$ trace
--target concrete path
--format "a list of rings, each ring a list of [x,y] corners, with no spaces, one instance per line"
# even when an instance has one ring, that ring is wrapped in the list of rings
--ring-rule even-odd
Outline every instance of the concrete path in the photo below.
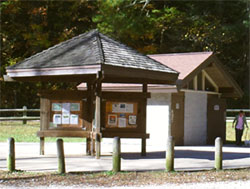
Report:
[[[64,145],[66,160],[66,172],[81,171],[108,171],[112,169],[112,144],[111,140],[106,142],[102,142],[102,154],[101,159],[95,159],[94,157],[86,156],[85,151],[85,143],[65,143]],[[39,143],[16,143],[16,168],[20,170],[29,171],[57,171],[56,143],[45,143],[45,156],[39,156]],[[141,145],[123,142],[121,148],[122,152],[121,169],[125,171],[134,170],[165,170],[165,153],[162,148],[152,145],[147,145],[147,157],[140,157],[140,146]],[[175,148],[175,170],[198,170],[213,169],[214,165],[214,146],[195,146],[175,147]],[[224,159],[223,163],[223,167],[226,168],[250,167],[250,147],[237,147],[233,145],[227,145],[223,147],[223,155]],[[6,165],[7,143],[0,143],[0,170],[6,170]]]

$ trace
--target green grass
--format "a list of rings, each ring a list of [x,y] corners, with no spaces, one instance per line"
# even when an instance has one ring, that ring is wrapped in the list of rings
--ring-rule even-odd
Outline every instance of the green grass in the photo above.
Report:
[[[39,131],[40,126],[40,122],[38,121],[27,121],[27,124],[25,125],[22,124],[22,121],[0,121],[0,142],[6,142],[6,140],[10,137],[14,137],[16,142],[39,142],[39,138],[36,135],[37,131]],[[229,143],[235,141],[235,129],[232,128],[232,123],[228,121],[226,129],[226,139]],[[63,138],[64,142],[81,142],[85,141],[85,139],[77,138]],[[250,140],[250,128],[248,131],[245,129],[243,136],[243,142],[247,133],[248,137],[247,135],[248,138],[246,139]],[[52,142],[56,141],[57,138],[46,138],[46,141]]]
[[[22,124],[22,121],[0,121],[0,142],[6,142],[9,137],[13,137],[14,138],[16,142],[39,142],[39,138],[36,135],[37,131],[39,131],[40,127],[40,122],[38,121],[27,121],[27,124],[25,125]],[[64,142],[82,142],[86,140],[82,138],[63,138]],[[44,139],[49,142],[53,142],[57,140],[57,138],[53,138],[47,137],[49,138]]]

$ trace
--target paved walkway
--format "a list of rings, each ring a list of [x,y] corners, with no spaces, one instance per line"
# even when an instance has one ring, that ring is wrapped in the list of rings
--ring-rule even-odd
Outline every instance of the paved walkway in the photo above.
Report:
[[[86,156],[85,151],[85,143],[65,143],[64,147],[66,159],[66,172],[81,171],[108,171],[112,169],[112,143],[108,141],[106,142],[102,142],[102,154],[101,159],[95,159],[94,157]],[[56,143],[45,143],[45,156],[39,156],[39,143],[16,143],[16,169],[28,171],[57,171]],[[147,145],[147,157],[140,157],[140,144],[122,143],[121,147],[122,151],[121,169],[125,171],[134,170],[165,170],[165,153],[162,149],[162,147],[151,145]],[[214,165],[214,146],[177,146],[175,149],[175,170],[198,170],[213,169]],[[227,145],[223,147],[223,167],[226,168],[250,167],[250,147],[237,147],[233,145]],[[0,143],[0,170],[6,170],[6,165],[7,143]]]

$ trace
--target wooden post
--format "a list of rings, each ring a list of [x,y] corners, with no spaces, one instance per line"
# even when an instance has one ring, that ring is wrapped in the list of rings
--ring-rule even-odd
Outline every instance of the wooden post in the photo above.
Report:
[[[45,154],[44,151],[45,138],[44,137],[40,137],[40,155],[44,155]]]
[[[223,166],[222,163],[223,159],[222,148],[223,143],[221,138],[219,137],[218,136],[215,140],[215,169],[218,170],[222,170]]]
[[[142,156],[146,156],[146,138],[142,138],[141,141],[142,142],[141,145],[141,154]]]
[[[95,116],[96,132],[95,139],[96,137],[95,141],[96,153],[96,159],[99,159],[100,157],[100,138],[99,140],[100,136],[99,138],[100,134],[100,130],[101,120],[100,116],[101,112],[101,98],[98,96],[96,96],[96,107],[95,111],[96,109]]]
[[[9,172],[11,172],[15,171],[15,142],[14,138],[10,137],[12,138],[8,138],[8,147],[9,147],[7,159],[7,167]]]
[[[91,155],[91,140],[92,139],[88,138],[86,140],[86,155]]]
[[[96,159],[100,159],[101,145],[100,146],[101,138],[100,133],[96,133],[95,135],[96,147]]]
[[[27,107],[25,106],[23,106],[23,118],[26,118],[27,116]],[[23,124],[26,124],[27,122],[27,120],[23,120]]]
[[[167,172],[174,171],[174,137],[170,136],[169,136],[167,142],[166,157],[166,170]]]
[[[143,113],[142,115],[144,120],[143,121],[144,126],[145,130],[143,131],[146,135],[146,117],[147,111],[146,113],[147,107],[147,99],[145,96],[145,102],[144,100],[145,106],[145,110],[144,108]],[[141,154],[142,156],[146,156],[146,138],[142,138],[141,141]],[[143,92],[145,95],[146,96],[147,91],[148,93],[148,88],[147,83],[144,83],[143,86]]]
[[[101,142],[101,109],[101,102],[102,84],[103,74],[102,72],[98,72],[96,84],[96,90],[95,97],[96,95],[95,105],[95,122],[97,137],[95,143],[96,141],[96,159],[99,159],[101,154],[101,146],[100,148]]]
[[[94,91],[93,92],[94,88],[93,82],[88,82],[87,85],[87,90],[88,94],[87,101],[87,107],[88,111],[87,109],[88,114],[87,121],[88,125],[87,123],[87,131],[92,131],[93,114],[93,107]],[[92,136],[89,137],[91,138],[87,138],[86,145],[86,153],[87,155],[91,155],[92,154],[91,151],[91,147],[93,140],[92,141]],[[94,155],[94,152],[93,153]]]
[[[58,173],[60,174],[64,174],[66,172],[65,169],[65,160],[64,153],[63,140],[61,139],[57,139],[57,148],[58,164]]]
[[[91,156],[95,156],[95,140],[93,136],[92,135],[91,142]]]
[[[121,169],[121,157],[120,142],[120,138],[118,137],[114,137],[113,144],[113,167],[112,171],[115,172],[119,172]]]

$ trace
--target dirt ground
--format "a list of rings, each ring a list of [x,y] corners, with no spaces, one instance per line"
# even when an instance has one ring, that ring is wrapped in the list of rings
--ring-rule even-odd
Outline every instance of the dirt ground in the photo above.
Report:
[[[172,172],[170,173],[163,171],[131,172],[122,172],[115,174],[112,172],[73,172],[62,175],[55,173],[43,173],[19,172],[9,173],[6,171],[0,171],[0,186],[2,188],[11,186],[14,187],[28,187],[47,186],[45,187],[54,186],[61,186],[59,187],[68,186],[66,187],[75,186],[103,187],[122,186],[142,186],[153,185],[174,184],[195,183],[212,182],[239,181],[239,180],[243,181],[250,180],[250,168],[245,169],[217,171],[213,170],[209,171],[190,172]]]

